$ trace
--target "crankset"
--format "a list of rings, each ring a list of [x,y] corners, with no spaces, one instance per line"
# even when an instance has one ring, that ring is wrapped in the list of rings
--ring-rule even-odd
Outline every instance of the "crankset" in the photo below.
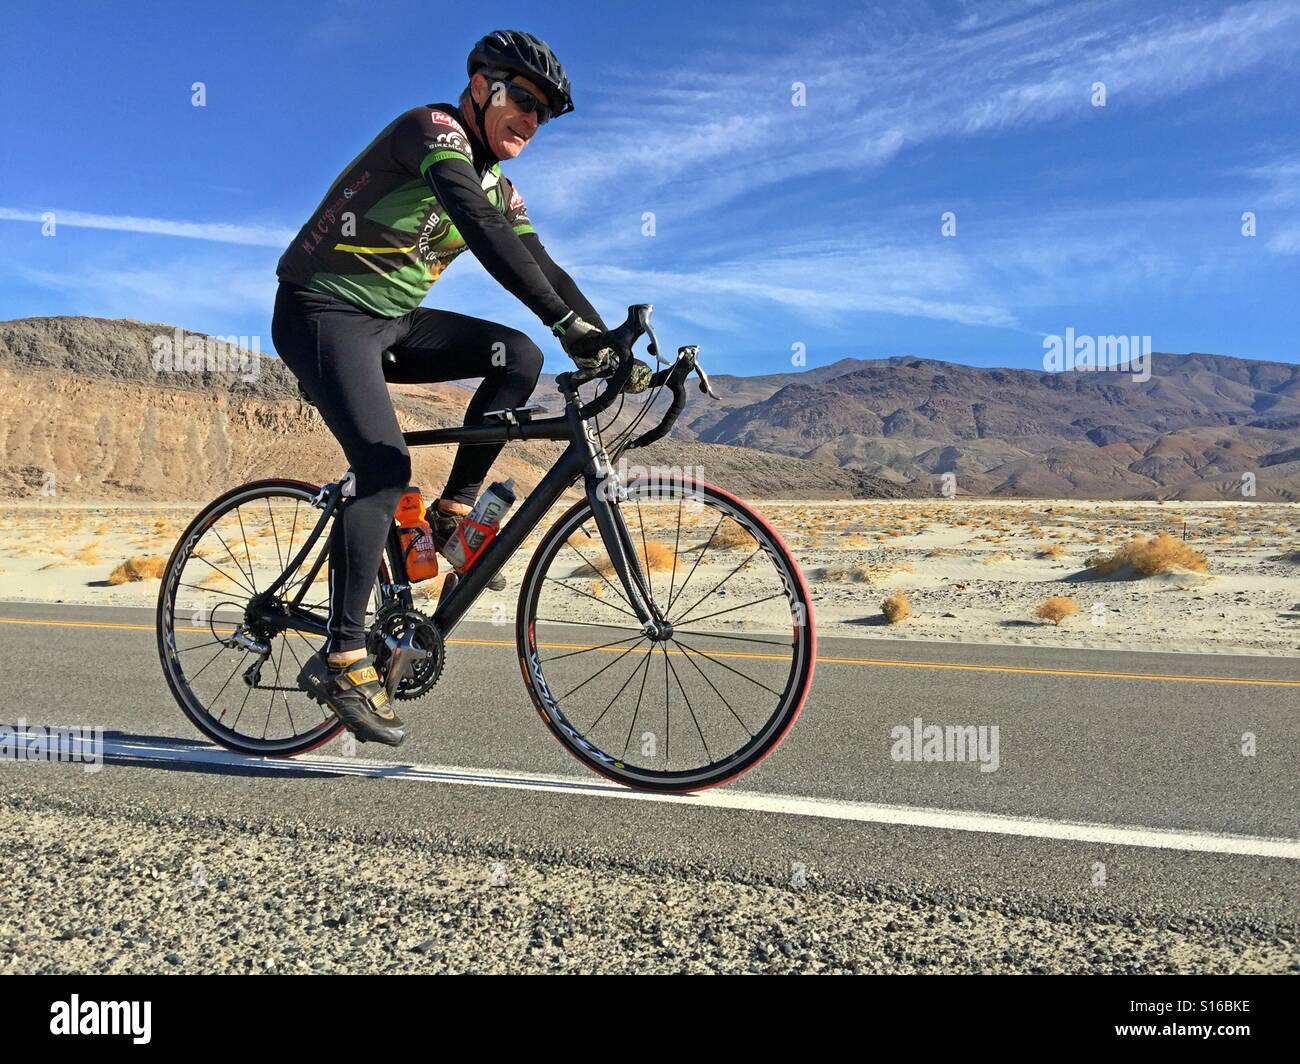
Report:
[[[367,650],[375,656],[377,669],[383,678],[390,698],[415,699],[427,693],[439,679],[444,663],[444,644],[442,636],[431,618],[415,609],[394,602],[383,606],[368,635]]]

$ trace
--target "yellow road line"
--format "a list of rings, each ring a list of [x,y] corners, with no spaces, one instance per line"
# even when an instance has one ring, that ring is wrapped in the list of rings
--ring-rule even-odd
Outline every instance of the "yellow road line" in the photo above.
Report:
[[[1300,680],[1242,678],[1061,669],[979,664],[831,657],[819,655],[815,664],[942,669],[967,671],[1152,681],[1300,687]],[[0,617],[0,623],[145,631],[154,632],[154,625],[75,621],[62,621],[8,618]],[[709,649],[712,656],[744,659],[785,661],[787,656]],[[549,649],[600,650],[620,654],[629,648],[610,647],[582,644],[546,642],[540,645]],[[458,645],[515,648],[515,641],[460,639],[447,639],[449,645]],[[210,629],[195,627],[177,627],[178,632],[208,633]]]

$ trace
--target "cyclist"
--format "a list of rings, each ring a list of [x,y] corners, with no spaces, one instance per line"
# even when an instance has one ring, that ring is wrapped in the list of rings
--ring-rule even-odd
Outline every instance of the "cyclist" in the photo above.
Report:
[[[547,43],[522,31],[500,30],[481,38],[467,58],[468,82],[457,103],[414,107],[393,120],[344,170],[280,259],[272,332],[276,350],[340,443],[355,475],[355,491],[335,520],[330,542],[328,639],[299,672],[298,685],[334,712],[360,739],[398,745],[406,735],[366,650],[365,611],[399,499],[410,481],[412,466],[385,383],[421,383],[483,377],[466,411],[465,424],[480,422],[485,411],[524,405],[536,384],[544,356],[528,336],[500,324],[419,305],[439,274],[468,247],[491,275],[549,327],[581,370],[600,370],[610,356],[600,342],[606,325],[569,275],[550,258],[531,224],[523,198],[498,165],[522,152],[542,124],[574,109],[567,75]],[[440,552],[472,505],[501,445],[460,446],[445,487],[427,516]],[[644,391],[651,371],[638,362],[627,390]]]

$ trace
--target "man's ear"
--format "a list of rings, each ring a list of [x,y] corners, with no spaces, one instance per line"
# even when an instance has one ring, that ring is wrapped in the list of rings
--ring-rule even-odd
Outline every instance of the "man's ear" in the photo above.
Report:
[[[471,76],[469,87],[472,98],[480,107],[485,105],[491,90],[488,80],[481,72],[477,72]]]

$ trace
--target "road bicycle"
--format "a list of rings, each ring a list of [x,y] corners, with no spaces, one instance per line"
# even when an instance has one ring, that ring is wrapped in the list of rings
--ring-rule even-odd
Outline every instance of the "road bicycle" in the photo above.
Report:
[[[452,632],[515,552],[532,547],[514,615],[518,661],[532,704],[551,733],[587,768],[631,788],[684,793],[724,783],[753,768],[781,742],[801,712],[813,680],[816,640],[812,597],[798,565],[776,530],[742,500],[683,469],[650,467],[645,475],[627,476],[623,455],[665,437],[684,408],[688,375],[696,373],[701,391],[717,399],[694,346],[681,348],[672,363],[660,356],[648,305],[634,305],[608,339],[615,356],[603,370],[560,373],[555,382],[565,401],[562,415],[539,417],[539,405],[490,412],[478,424],[404,432],[408,447],[538,440],[565,441],[568,446],[464,573],[447,573],[431,613],[417,608],[395,522],[388,537],[368,607],[368,649],[392,698],[410,700],[427,695],[441,676]],[[285,758],[315,749],[341,733],[343,724],[297,688],[294,677],[308,654],[318,652],[327,634],[331,524],[354,486],[351,471],[324,487],[289,479],[261,479],[229,490],[203,509],[180,536],[163,574],[157,607],[157,643],[167,683],[182,709],[203,734],[231,751]],[[644,335],[657,365],[641,406],[620,422],[635,343]],[[532,544],[532,532],[580,479],[584,493]],[[660,422],[636,434],[658,394],[673,395]],[[578,388],[596,379],[596,397],[584,404]]]

